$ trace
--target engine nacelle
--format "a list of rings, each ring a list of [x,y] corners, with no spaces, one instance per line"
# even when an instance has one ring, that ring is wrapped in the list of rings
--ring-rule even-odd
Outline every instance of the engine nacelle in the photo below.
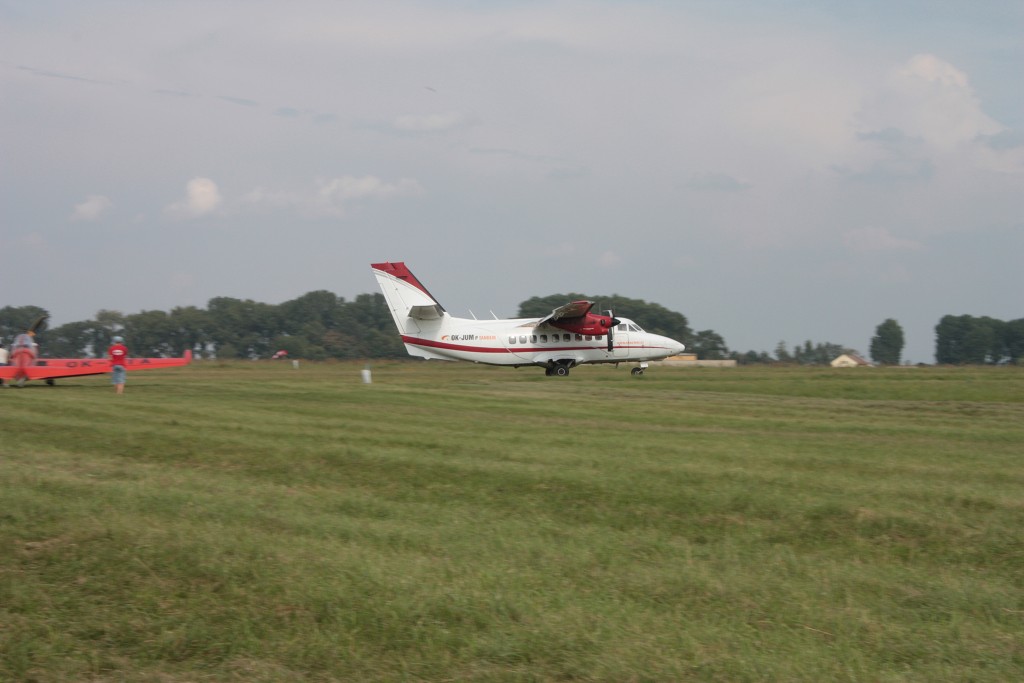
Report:
[[[549,324],[563,330],[579,334],[597,336],[603,336],[608,334],[610,328],[618,324],[618,320],[610,316],[588,313],[584,316],[579,318],[556,320],[549,321]]]

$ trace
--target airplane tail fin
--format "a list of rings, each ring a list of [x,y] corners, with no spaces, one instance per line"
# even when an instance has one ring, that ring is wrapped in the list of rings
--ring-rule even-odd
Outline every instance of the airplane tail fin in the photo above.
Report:
[[[386,262],[370,264],[384,296],[387,301],[398,330],[403,335],[413,335],[421,333],[421,325],[433,327],[429,321],[439,321],[447,315],[446,311],[420,282],[415,277],[403,262]]]

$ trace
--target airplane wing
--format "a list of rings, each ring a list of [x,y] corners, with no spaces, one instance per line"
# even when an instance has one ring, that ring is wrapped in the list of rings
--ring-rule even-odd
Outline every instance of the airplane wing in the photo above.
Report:
[[[25,368],[28,380],[41,380],[102,374],[110,372],[110,361],[106,359],[46,359],[37,359],[34,366]],[[188,349],[181,358],[127,358],[126,363],[126,370],[131,371],[163,368],[186,365],[191,362],[192,352]],[[15,379],[18,368],[12,366],[2,366],[0,370],[0,379]]]
[[[595,302],[589,301],[575,301],[556,308],[549,314],[538,321],[538,325],[548,322],[567,318],[571,319],[585,316],[593,306]]]

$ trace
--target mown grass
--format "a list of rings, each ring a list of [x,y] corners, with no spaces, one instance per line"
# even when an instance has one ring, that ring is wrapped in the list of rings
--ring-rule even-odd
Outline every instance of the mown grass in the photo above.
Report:
[[[1024,681],[1024,371],[1017,369],[682,369],[653,367],[640,379],[608,367],[579,368],[568,379],[546,378],[540,371],[412,362],[377,363],[372,386],[359,383],[360,364],[197,363],[187,368],[130,376],[126,395],[118,397],[103,377],[0,392],[3,420],[0,466],[0,681]]]

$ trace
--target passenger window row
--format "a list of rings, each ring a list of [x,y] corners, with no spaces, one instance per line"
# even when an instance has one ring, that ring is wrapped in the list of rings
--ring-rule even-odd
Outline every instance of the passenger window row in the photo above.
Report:
[[[560,334],[523,335],[517,336],[511,335],[508,338],[509,345],[518,343],[522,344],[531,343],[549,343],[549,335],[551,343],[568,342],[572,341],[574,336],[576,341],[581,341],[585,340],[590,341],[596,338],[592,335],[585,335],[577,334],[573,335],[568,333]]]
[[[590,341],[603,338],[599,336],[564,333],[555,333],[551,334],[508,336],[508,342],[510,345],[531,343],[532,344],[540,343],[544,344],[549,342],[549,336],[551,343],[570,342],[574,338],[576,342],[583,341]],[[628,331],[639,332],[644,332],[641,328],[635,324],[631,323],[621,323],[615,328],[619,331],[624,332]]]

